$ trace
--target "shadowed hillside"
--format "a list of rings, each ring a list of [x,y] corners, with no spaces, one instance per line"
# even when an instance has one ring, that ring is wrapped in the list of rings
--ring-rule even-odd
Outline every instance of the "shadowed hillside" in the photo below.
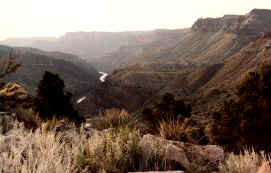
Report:
[[[47,52],[41,51],[37,49],[27,48],[13,48],[4,46],[0,46],[0,56],[1,60],[5,60],[11,56],[15,59],[17,63],[21,64],[21,66],[16,73],[7,76],[4,80],[9,81],[16,81],[24,85],[29,91],[34,92],[34,88],[36,88],[38,82],[41,78],[45,70],[54,72],[60,75],[65,81],[67,85],[67,89],[75,93],[79,93],[88,91],[95,86],[98,81],[98,72],[90,65],[83,60],[73,55],[57,52]]]

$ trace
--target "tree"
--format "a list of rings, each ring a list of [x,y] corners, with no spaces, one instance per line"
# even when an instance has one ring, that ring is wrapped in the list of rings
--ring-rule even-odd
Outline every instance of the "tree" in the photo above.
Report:
[[[53,119],[51,118],[55,117],[59,119],[63,118],[67,118],[76,122],[79,123],[83,120],[73,108],[71,103],[70,102],[72,95],[71,93],[67,92],[64,91],[65,85],[64,86],[64,81],[56,74],[46,71],[42,79],[39,83],[38,85],[37,94],[35,100],[35,104],[36,110],[40,115],[43,120]]]

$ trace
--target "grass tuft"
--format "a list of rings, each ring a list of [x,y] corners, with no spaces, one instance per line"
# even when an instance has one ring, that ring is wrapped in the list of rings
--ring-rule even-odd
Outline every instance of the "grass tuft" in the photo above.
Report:
[[[225,162],[221,164],[219,169],[220,171],[220,173],[257,173],[257,172],[261,166],[266,164],[270,162],[270,157],[265,155],[262,151],[261,155],[253,151],[255,150],[249,151],[250,150],[245,150],[242,154],[236,155],[232,153],[231,153],[225,161]]]

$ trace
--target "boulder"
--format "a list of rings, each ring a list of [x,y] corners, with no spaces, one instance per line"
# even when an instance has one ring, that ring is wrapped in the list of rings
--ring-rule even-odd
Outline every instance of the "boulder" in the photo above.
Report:
[[[225,156],[224,151],[221,147],[214,145],[207,145],[203,146],[174,141],[167,140],[157,137],[147,134],[149,135],[144,135],[140,142],[140,145],[144,153],[148,154],[152,152],[158,153],[159,155],[163,155],[166,160],[174,161],[178,163],[186,169],[184,171],[196,173],[206,173],[216,171],[218,170],[219,163],[223,161]]]

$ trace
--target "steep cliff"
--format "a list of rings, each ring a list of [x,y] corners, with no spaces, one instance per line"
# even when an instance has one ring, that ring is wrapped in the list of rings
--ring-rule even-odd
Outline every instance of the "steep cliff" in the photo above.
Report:
[[[221,31],[225,32],[250,36],[258,36],[263,33],[268,32],[270,32],[271,22],[271,10],[259,9],[254,9],[249,13],[245,15],[226,15],[220,18],[210,18],[202,19],[202,18],[196,21],[192,28],[194,31],[209,32],[217,32]]]

